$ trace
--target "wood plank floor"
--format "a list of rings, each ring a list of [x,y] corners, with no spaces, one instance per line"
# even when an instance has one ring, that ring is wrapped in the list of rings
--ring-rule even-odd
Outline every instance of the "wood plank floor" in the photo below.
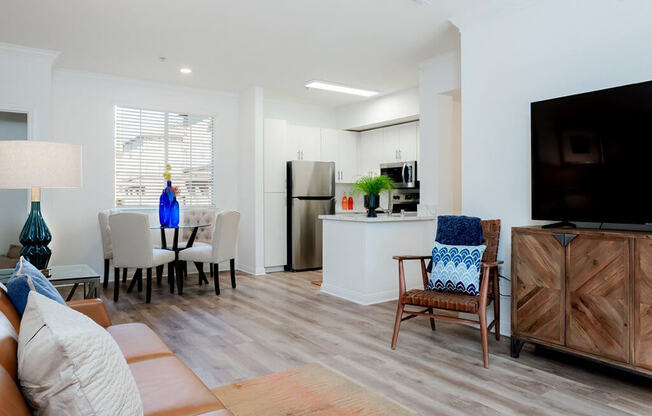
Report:
[[[411,320],[403,323],[396,351],[389,349],[395,310],[395,302],[363,307],[319,292],[319,287],[309,282],[321,278],[320,272],[278,273],[261,276],[238,275],[238,288],[230,289],[228,273],[221,274],[222,294],[215,297],[212,284],[208,287],[197,285],[197,276],[187,277],[184,296],[170,295],[166,287],[154,289],[151,305],[144,304],[144,294],[126,294],[126,285],[122,286],[120,302],[113,304],[111,286],[102,294],[114,323],[143,322],[152,327],[181,359],[210,387],[280,371],[307,363],[320,363],[348,376],[363,386],[388,397],[422,415],[652,415],[652,380],[574,358],[526,346],[519,359],[510,359],[508,338],[503,337],[500,342],[490,336],[490,370],[482,367],[479,333],[471,327],[438,322],[437,332],[431,331],[427,320]]]

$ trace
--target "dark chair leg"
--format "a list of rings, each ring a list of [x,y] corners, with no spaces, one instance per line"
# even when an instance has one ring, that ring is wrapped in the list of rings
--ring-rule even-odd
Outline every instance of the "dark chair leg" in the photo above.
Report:
[[[147,270],[146,285],[146,303],[150,303],[151,301],[152,281],[152,268],[148,268]]]
[[[404,304],[402,304],[399,299],[397,305],[397,309],[394,328],[393,333],[391,344],[391,349],[395,349],[401,322],[404,308]]]
[[[114,298],[113,296],[114,302],[117,302],[119,297],[120,277],[120,269],[116,267],[115,269],[114,267]]]
[[[128,268],[123,268],[123,272],[122,281],[124,283],[126,283],[127,279]]]
[[[176,273],[177,281],[177,291],[178,295],[183,295],[183,279],[184,281],[183,272],[183,268],[181,264],[178,260],[176,265],[177,269]]]
[[[210,268],[209,266],[210,272],[210,276],[211,278],[215,276],[214,275],[213,265],[214,264],[210,263]]]
[[[160,265],[156,267],[157,286],[161,286],[164,269],[164,265]]]
[[[143,276],[142,269],[137,269],[137,270],[134,276],[135,278],[137,277],[138,292],[141,293],[143,289]]]
[[[214,264],[214,279],[215,291],[216,295],[219,295],[220,293],[219,282],[219,266],[216,262],[216,264]]]
[[[496,340],[500,340],[500,294],[499,279],[498,270],[494,267],[494,281],[493,279],[494,285],[494,312],[495,328],[494,326]]]
[[[430,322],[431,328],[434,332],[436,329],[435,320],[434,318],[430,318]],[[428,313],[432,315],[433,314],[433,310],[434,309],[430,308],[428,309]]]
[[[139,289],[139,292],[143,291],[142,290],[142,283],[139,283],[139,270],[142,273],[141,269],[137,269],[132,278],[127,290],[127,293],[131,293],[134,287],[138,282]]]
[[[235,271],[235,259],[230,259],[230,272],[231,282],[232,288],[236,288]]]
[[[196,269],[197,267],[198,273],[198,284],[201,286],[203,283],[205,276],[203,269],[203,263],[199,262],[194,262]]]
[[[174,293],[175,287],[175,264],[176,263],[172,262],[168,264],[168,282],[171,294]]]
[[[484,368],[489,369],[488,340],[488,335],[486,313],[486,308],[481,307],[479,311],[479,323],[480,327],[482,348],[483,356],[483,360]]]
[[[183,276],[186,277],[188,276],[187,267],[187,262],[184,261],[183,264]]]
[[[110,259],[104,259],[104,272],[103,283],[103,287],[105,290],[108,286],[109,269],[109,265]]]

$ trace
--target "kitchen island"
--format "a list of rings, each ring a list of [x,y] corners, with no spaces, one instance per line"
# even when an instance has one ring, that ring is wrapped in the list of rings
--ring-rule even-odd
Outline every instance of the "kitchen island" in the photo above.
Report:
[[[393,255],[416,254],[429,254],[432,250],[435,237],[435,217],[411,215],[404,216],[380,214],[374,218],[368,218],[363,214],[319,215],[323,223],[323,279],[321,291],[362,305],[368,305],[398,299],[398,262],[392,259]],[[419,261],[406,262],[406,289],[423,288]]]

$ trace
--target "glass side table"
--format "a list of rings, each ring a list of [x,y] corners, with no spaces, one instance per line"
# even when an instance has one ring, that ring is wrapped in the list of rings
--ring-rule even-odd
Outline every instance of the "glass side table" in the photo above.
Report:
[[[98,298],[98,287],[100,283],[100,275],[89,266],[85,264],[80,264],[76,265],[56,266],[49,267],[50,275],[45,277],[57,288],[68,287],[72,287],[65,301],[70,301],[79,285],[83,285],[84,293],[84,299]],[[10,279],[15,269],[11,269],[0,269],[0,282],[5,283]]]

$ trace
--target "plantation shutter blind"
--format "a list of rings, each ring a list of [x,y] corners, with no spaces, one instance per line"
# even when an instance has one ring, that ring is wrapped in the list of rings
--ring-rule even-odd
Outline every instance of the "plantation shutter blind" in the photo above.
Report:
[[[181,206],[212,206],[214,201],[214,142],[213,117],[122,107],[117,106],[115,110],[115,185],[116,207],[152,207],[158,205],[160,195],[165,185],[163,173],[168,162],[172,167],[172,185],[178,187],[177,200]]]

